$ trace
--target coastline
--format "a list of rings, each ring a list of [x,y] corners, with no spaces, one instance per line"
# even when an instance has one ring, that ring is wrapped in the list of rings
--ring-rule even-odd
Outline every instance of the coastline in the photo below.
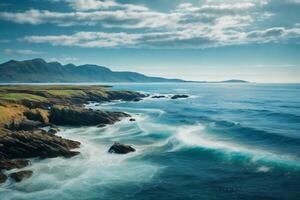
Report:
[[[118,100],[127,101],[138,101],[147,96],[137,92],[112,90],[107,86],[74,86],[68,85],[46,86],[18,86],[0,86],[0,117],[0,140],[1,144],[0,149],[0,183],[4,183],[9,177],[18,182],[30,177],[33,172],[26,170],[22,171],[21,169],[31,164],[28,159],[35,158],[43,159],[45,158],[64,157],[69,158],[81,153],[73,150],[80,147],[80,142],[66,139],[54,134],[59,130],[57,126],[71,126],[75,127],[82,126],[95,126],[102,127],[116,122],[131,115],[123,112],[101,111],[85,108],[84,105],[91,102],[104,103]],[[8,172],[13,169],[20,169],[20,171],[13,173]],[[43,127],[49,127],[47,132]]]

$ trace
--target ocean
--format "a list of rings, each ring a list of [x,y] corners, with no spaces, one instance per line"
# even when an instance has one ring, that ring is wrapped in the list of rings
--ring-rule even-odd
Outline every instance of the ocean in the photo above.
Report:
[[[150,97],[138,102],[114,102],[102,104],[90,104],[86,106],[93,109],[121,111],[129,113],[137,120],[133,122],[125,119],[113,125],[100,128],[96,127],[62,127],[58,135],[81,142],[80,155],[69,159],[59,158],[40,160],[36,159],[32,160],[32,165],[25,168],[35,171],[32,177],[19,183],[7,182],[0,187],[0,200],[57,200],[66,199],[75,200],[79,199],[92,200],[100,199],[143,200],[157,199],[166,200],[173,199],[192,200],[232,200],[237,199],[250,200],[269,200],[273,199],[284,200],[300,200],[300,84],[217,84],[191,83],[165,84],[148,84],[114,84],[113,89],[117,89],[139,91],[144,93],[170,96],[174,94],[187,94],[190,98],[180,99],[172,99],[168,98],[154,99]],[[132,145],[137,151],[124,155],[109,154],[107,151],[114,142],[119,142]]]

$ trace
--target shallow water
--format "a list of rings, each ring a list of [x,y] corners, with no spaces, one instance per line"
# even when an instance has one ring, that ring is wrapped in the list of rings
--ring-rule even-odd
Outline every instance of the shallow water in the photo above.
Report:
[[[148,98],[139,102],[115,102],[97,106],[89,105],[93,109],[119,110],[129,112],[137,121],[129,122],[128,118],[111,126],[100,128],[95,127],[81,128],[62,127],[61,136],[82,142],[79,155],[70,159],[58,158],[42,160],[33,160],[33,165],[26,168],[33,170],[34,174],[31,178],[19,183],[8,182],[0,188],[0,199],[8,200],[23,199],[37,200],[46,199],[170,199],[300,199],[300,85],[293,84],[129,84],[114,85],[114,89],[122,89],[139,91],[154,94],[188,94],[191,98],[174,100],[168,99],[154,99]],[[133,145],[138,151],[125,155],[118,155],[108,154],[107,150],[114,141]]]

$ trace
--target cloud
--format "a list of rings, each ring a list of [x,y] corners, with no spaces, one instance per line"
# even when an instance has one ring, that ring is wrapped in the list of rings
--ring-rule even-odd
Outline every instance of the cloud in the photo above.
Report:
[[[225,11],[241,10],[245,10],[256,7],[255,6],[255,4],[251,2],[240,2],[236,3],[229,3],[213,4],[203,5],[203,6],[199,8],[199,10],[204,11],[206,10],[211,11],[222,11],[227,10]]]
[[[146,11],[149,9],[146,7],[141,5],[131,4],[122,4],[112,0],[68,0],[61,0],[68,3],[70,7],[76,10],[97,10],[114,9],[112,10],[120,9],[136,11]]]
[[[221,16],[228,15],[240,15],[245,13],[255,7],[257,5],[252,2],[244,2],[212,4],[211,3],[198,6],[188,3],[180,4],[176,9],[166,12],[156,11],[142,5],[130,4],[122,4],[115,1],[83,0],[59,0],[67,3],[75,11],[69,12],[55,12],[44,10],[31,9],[23,12],[0,12],[0,19],[10,21],[21,24],[29,24],[36,25],[46,23],[50,23],[62,26],[72,26],[76,25],[93,26],[99,25],[106,28],[140,29],[145,28],[149,29],[166,28],[172,29],[185,27],[186,23],[209,23]]]
[[[14,54],[29,55],[38,55],[43,54],[43,52],[30,50],[31,49],[4,49],[4,53],[7,54]]]
[[[31,43],[48,43],[57,46],[75,46],[87,48],[119,48],[123,47],[134,48],[139,48],[143,47],[152,48],[203,48],[221,46],[234,44],[257,43],[274,42],[286,40],[290,38],[299,38],[299,27],[296,26],[288,28],[284,27],[278,27],[262,28],[255,26],[256,22],[270,19],[274,14],[270,12],[258,12],[256,8],[265,6],[270,1],[262,0],[224,1],[213,1],[207,0],[202,4],[198,6],[190,3],[183,3],[178,5],[174,9],[167,11],[157,11],[143,5],[121,3],[111,0],[50,0],[64,2],[73,10],[69,12],[56,12],[45,10],[39,10],[33,9],[21,12],[0,12],[0,19],[11,21],[17,23],[38,25],[36,24],[51,23],[60,26],[93,26],[102,31],[81,31],[69,34],[53,35],[28,35],[18,40]]]
[[[54,58],[50,58],[49,61],[52,62],[61,62],[65,63],[65,62],[69,63],[70,62],[74,62],[80,60],[76,57],[58,57],[60,58],[52,57]]]
[[[250,40],[248,41],[253,41],[262,43],[273,42],[278,42],[278,41],[287,39],[292,38],[300,38],[300,28],[296,26],[292,28],[276,27],[274,27],[263,30],[252,31],[248,33],[247,34],[246,39]]]
[[[24,12],[15,13],[9,12],[0,12],[0,19],[14,22],[20,24],[29,24],[36,25],[45,23],[49,23],[56,24],[60,26],[69,26],[80,25],[91,26],[100,25],[104,27],[136,28],[154,28],[171,25],[173,21],[177,21],[177,16],[170,15],[153,11],[146,11],[142,12],[133,10],[104,11],[82,12],[71,12],[67,13],[57,12],[52,12],[45,10],[38,10],[32,9]]]
[[[291,68],[296,67],[299,65],[291,64],[285,64],[273,65],[275,64],[269,65],[262,64],[258,64],[256,65],[255,66],[255,67],[260,68]]]
[[[300,28],[297,26],[290,28],[278,27],[274,27],[266,29],[246,32],[238,29],[244,26],[250,21],[249,17],[233,16],[225,16],[219,19],[214,26],[208,27],[207,26],[199,27],[192,26],[187,29],[162,32],[131,33],[121,32],[110,32],[79,32],[69,35],[58,35],[36,36],[27,36],[18,40],[31,43],[48,43],[57,46],[75,46],[87,48],[119,48],[123,47],[132,48],[139,48],[143,47],[150,48],[204,48],[236,44],[261,43],[285,41],[291,38],[300,39]]]

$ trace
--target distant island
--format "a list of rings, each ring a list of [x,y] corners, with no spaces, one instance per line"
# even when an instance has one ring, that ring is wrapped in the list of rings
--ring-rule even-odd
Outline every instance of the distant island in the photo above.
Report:
[[[221,81],[221,83],[250,83],[248,81],[236,79],[233,79],[229,80]]]
[[[209,83],[205,81],[188,81],[180,79],[170,79],[159,77],[146,76],[146,75],[140,73],[124,71],[121,72],[117,71],[113,71],[106,67],[90,64],[81,65],[77,66],[73,64],[68,64],[64,65],[58,62],[47,62],[40,58],[36,58],[36,59],[20,61],[13,60],[0,64],[0,83],[63,83],[96,82],[133,82],[137,83],[162,82],[172,82],[181,83],[188,82]],[[248,81],[240,80],[225,80],[227,81],[213,82],[210,83],[246,83]]]

